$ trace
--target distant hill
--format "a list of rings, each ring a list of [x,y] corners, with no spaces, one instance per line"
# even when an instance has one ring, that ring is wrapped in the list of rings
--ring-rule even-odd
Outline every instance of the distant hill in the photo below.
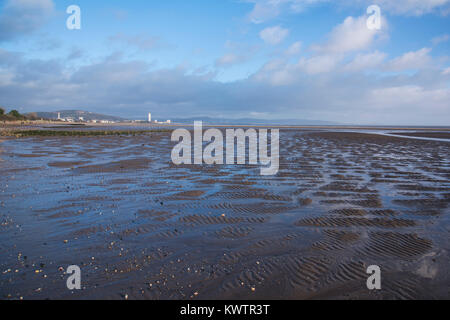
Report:
[[[62,118],[72,118],[77,120],[81,117],[83,117],[85,121],[96,120],[120,121],[124,121],[125,119],[119,117],[90,112],[78,110],[60,110],[62,111],[48,112],[39,112],[31,113],[40,118],[56,120],[58,117],[58,113],[60,113]]]
[[[197,117],[195,118],[188,118],[172,119],[172,122],[177,123],[189,123],[191,124],[195,121],[203,121],[204,124],[219,125],[294,125],[315,126],[338,125],[340,123],[316,120],[296,119],[280,119],[268,120],[247,118],[233,119],[226,119],[206,117]]]
[[[293,125],[316,126],[339,125],[343,125],[340,123],[316,120],[296,119],[276,119],[270,120],[247,118],[234,119],[220,118],[206,117],[198,116],[200,117],[186,118],[181,118],[171,119],[172,123],[191,124],[195,121],[203,121],[204,124],[215,125]],[[62,111],[48,112],[40,112],[30,113],[26,115],[33,115],[33,117],[56,120],[58,117],[58,113],[60,113],[62,118],[72,118],[77,121],[81,116],[85,121],[96,120],[104,120],[121,122],[122,121],[126,121],[127,119],[119,117],[79,110],[60,110]]]

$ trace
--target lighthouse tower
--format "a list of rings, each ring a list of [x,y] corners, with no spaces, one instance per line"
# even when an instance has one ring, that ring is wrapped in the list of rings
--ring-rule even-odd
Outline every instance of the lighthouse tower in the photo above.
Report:
[[[150,113],[148,113],[148,122],[151,123],[152,121],[152,114]]]

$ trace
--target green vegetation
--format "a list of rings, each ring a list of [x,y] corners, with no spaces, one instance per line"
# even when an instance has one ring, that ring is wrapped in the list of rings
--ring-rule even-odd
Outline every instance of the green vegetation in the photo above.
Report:
[[[11,111],[7,114],[15,118],[20,118],[21,116],[21,115],[17,110],[13,110]]]
[[[27,120],[27,117],[21,114],[16,110],[11,110],[7,115],[4,108],[0,108],[0,121],[20,121]]]
[[[143,135],[155,133],[160,133],[171,132],[170,130],[158,129],[159,130],[125,131],[69,131],[47,130],[20,130],[2,131],[0,134],[4,136],[29,137],[37,136],[44,137],[49,137],[53,136],[58,137],[80,137],[87,136],[85,137],[94,136],[130,136]]]

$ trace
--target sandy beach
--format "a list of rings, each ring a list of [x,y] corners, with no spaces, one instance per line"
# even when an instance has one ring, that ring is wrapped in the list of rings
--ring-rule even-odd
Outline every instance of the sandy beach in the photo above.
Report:
[[[75,137],[1,137],[0,147],[0,297],[6,299],[243,299],[448,299],[450,284],[449,265],[450,143],[354,132],[296,128],[281,129],[280,172],[276,176],[262,177],[257,166],[173,165],[170,158],[171,143],[169,132],[158,132],[133,136]],[[66,286],[66,267],[76,264],[82,269],[82,291],[69,291]],[[368,291],[366,267],[378,264],[382,269],[382,291]],[[429,132],[418,136],[448,139],[448,133]]]

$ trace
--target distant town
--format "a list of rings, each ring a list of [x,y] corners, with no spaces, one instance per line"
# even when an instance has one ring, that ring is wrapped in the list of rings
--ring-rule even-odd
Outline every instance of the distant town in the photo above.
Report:
[[[61,112],[57,112],[57,119],[55,120],[59,121],[71,123],[96,123],[103,124],[126,123],[142,123],[165,124],[171,124],[172,122],[171,120],[159,121],[155,119],[152,119],[152,114],[148,112],[147,120],[129,120],[119,119],[115,120],[107,119],[86,119],[86,117],[82,116],[73,116],[63,117],[61,116]]]
[[[49,112],[32,112],[21,114],[17,109],[11,108],[0,107],[0,120],[2,123],[32,121],[44,121],[83,124],[108,124],[131,123],[169,125],[172,124],[191,124],[195,121],[201,121],[206,124],[223,125],[294,125],[317,126],[342,125],[352,125],[333,122],[303,119],[266,119],[244,118],[227,118],[217,117],[199,116],[187,118],[179,118],[164,120],[153,119],[151,111],[138,120],[127,119],[121,117],[80,110],[64,110]]]
[[[20,122],[28,121],[49,121],[54,122],[77,123],[104,124],[127,123],[136,123],[159,124],[172,124],[172,119],[160,121],[152,118],[152,113],[148,113],[146,119],[148,120],[135,120],[125,119],[120,117],[96,113],[77,110],[69,110],[49,112],[34,112],[22,114],[18,111],[14,109],[7,111],[8,108],[0,107],[0,121],[4,123],[22,121]]]

